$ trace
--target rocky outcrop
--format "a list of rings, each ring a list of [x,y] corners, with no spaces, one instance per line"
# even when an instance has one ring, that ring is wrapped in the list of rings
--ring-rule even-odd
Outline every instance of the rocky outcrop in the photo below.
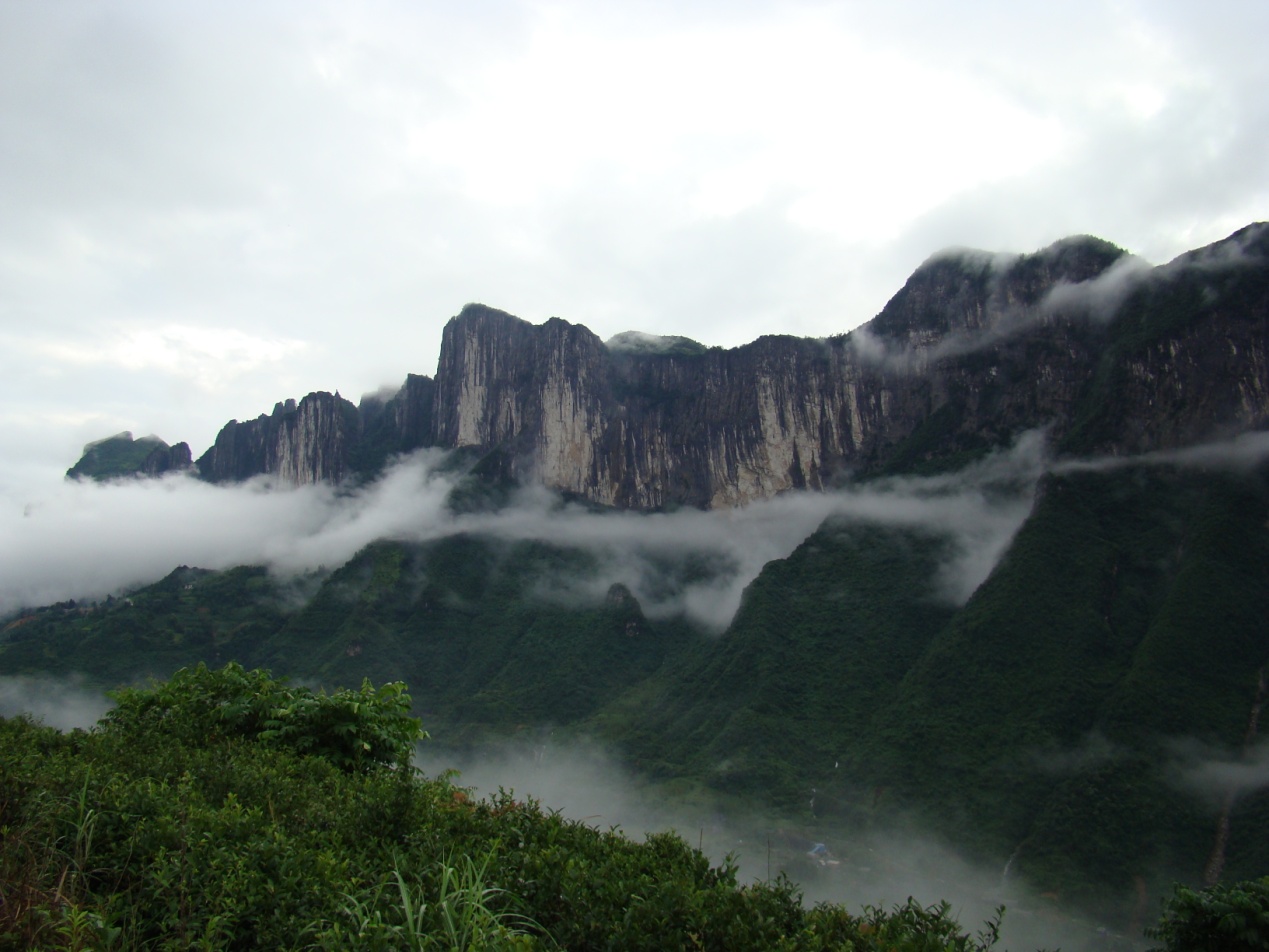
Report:
[[[192,468],[192,460],[189,445],[183,442],[170,446],[160,438],[152,435],[134,439],[131,432],[125,431],[116,435],[87,444],[80,459],[65,475],[69,478],[89,478],[99,481],[123,477],[153,477]]]
[[[356,407],[337,393],[313,392],[297,402],[293,398],[276,404],[271,414],[245,422],[231,421],[220,431],[213,446],[196,463],[201,477],[214,482],[240,481],[259,475],[270,475],[292,485],[370,476],[379,471],[390,456],[433,444],[433,411],[434,381],[429,377],[411,374],[399,390],[393,395],[369,394]]]
[[[433,379],[424,375],[408,374],[405,384],[387,406],[391,416],[392,425],[389,438],[395,452],[407,452],[421,447],[433,445],[435,441],[432,429],[433,407],[435,388]]]
[[[736,350],[606,346],[586,329],[555,318],[538,327],[491,308],[471,305],[446,326],[436,384],[436,443],[510,452],[515,476],[618,507],[733,506],[795,488],[824,486],[847,472],[910,468],[948,455],[997,445],[1023,429],[1044,425],[1069,451],[1130,452],[1176,445],[1269,423],[1266,365],[1266,228],[1252,226],[1227,241],[1153,270],[1106,242],[1086,237],[1065,240],[1032,256],[996,256],[973,252],[940,253],[920,268],[873,322],[851,335],[822,341],[768,336]]]
[[[192,468],[193,462],[191,449],[185,441],[169,446],[163,445],[155,447],[142,462],[140,474],[151,477],[160,476],[170,472],[182,472]]]
[[[1091,453],[1128,453],[1175,448],[1269,426],[1269,226],[1258,224],[1243,229],[1226,240],[1188,254],[1145,275],[1117,311],[1076,413],[1069,448]]]
[[[259,474],[271,474],[293,485],[342,480],[349,470],[349,454],[359,435],[360,421],[356,407],[335,393],[315,392],[298,401],[290,400],[276,404],[271,414],[246,422],[231,421],[219,433],[213,446],[199,458],[197,465],[202,478],[215,482],[243,480]]]
[[[322,392],[277,406],[271,416],[227,426],[198,464],[203,476],[219,482],[268,472],[295,484],[376,472],[390,455],[432,445],[496,454],[497,472],[611,506],[644,509],[674,506],[729,507],[797,488],[822,488],[851,473],[908,470],[998,445],[1026,428],[1048,426],[1054,444],[1068,453],[1125,453],[1179,445],[1269,424],[1269,228],[1255,224],[1226,240],[1155,269],[1098,238],[1072,237],[1030,256],[943,251],[921,266],[872,322],[849,334],[820,341],[772,335],[735,349],[705,348],[691,340],[627,333],[606,344],[585,327],[555,318],[536,326],[490,307],[469,305],[444,328],[436,379],[411,374],[396,395],[365,398],[359,407]]]

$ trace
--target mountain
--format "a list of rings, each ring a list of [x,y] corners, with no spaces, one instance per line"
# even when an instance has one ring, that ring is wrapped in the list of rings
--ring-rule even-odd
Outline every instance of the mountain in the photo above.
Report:
[[[170,446],[159,437],[151,435],[134,440],[132,433],[125,431],[113,436],[86,444],[79,461],[66,472],[67,478],[89,478],[99,481],[128,476],[156,476],[171,472],[189,470],[193,465],[189,445],[183,442]]]
[[[1005,256],[968,251],[943,252],[923,264],[873,321],[849,334],[820,341],[772,335],[735,349],[705,348],[686,339],[622,334],[606,344],[584,327],[555,318],[536,326],[491,308],[470,304],[445,327],[435,380],[413,374],[392,399],[366,398],[359,407],[326,392],[278,404],[270,416],[227,424],[197,464],[204,478],[222,483],[267,473],[294,484],[372,475],[389,455],[431,445],[496,455],[506,475],[608,506],[649,510],[678,506],[730,507],[795,489],[820,489],[859,473],[905,470],[970,458],[1041,425],[1066,452],[1124,454],[1186,445],[1200,439],[1263,426],[1269,418],[1268,303],[1264,263],[1269,228],[1254,224],[1218,243],[1153,269],[1098,238],[1071,238],[1031,255]]]
[[[393,455],[427,446],[455,450],[447,532],[377,540],[345,564],[284,580],[252,565],[215,573],[189,567],[109,603],[54,605],[9,619],[0,632],[0,673],[79,673],[109,683],[230,658],[329,685],[404,678],[434,736],[454,746],[557,730],[600,737],[645,776],[671,789],[769,808],[814,832],[833,824],[845,841],[900,822],[920,825],[1068,903],[1123,911],[1177,879],[1249,878],[1269,872],[1269,798],[1258,722],[1269,668],[1269,473],[1264,432],[1269,421],[1269,227],[1258,225],[1155,268],[1096,238],[1075,237],[1028,256],[945,251],[923,264],[868,326],[827,341],[768,336],[732,351],[630,333],[605,343],[584,327],[556,319],[537,325],[473,304],[446,325],[436,379],[412,375],[394,396],[350,401],[315,393],[250,422],[229,424],[198,463],[202,478],[229,483],[267,472],[288,483],[371,479]],[[711,550],[701,509],[740,525],[739,504],[779,498],[787,521],[807,498],[849,500],[755,573],[723,631],[706,631],[685,606],[726,589],[744,545]],[[535,530],[509,487],[542,485],[556,494]],[[1002,505],[1017,518],[983,543]],[[639,529],[601,545],[593,539],[627,524]],[[1048,449],[1023,466],[1023,449],[1042,440]],[[576,529],[584,503],[599,522]]]

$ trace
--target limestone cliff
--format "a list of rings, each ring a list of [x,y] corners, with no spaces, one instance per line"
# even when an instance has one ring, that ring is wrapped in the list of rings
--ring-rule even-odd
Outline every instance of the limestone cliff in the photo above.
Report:
[[[231,421],[217,435],[214,445],[196,461],[200,477],[215,482],[240,481],[265,473],[293,485],[369,476],[379,471],[390,456],[433,444],[432,420],[433,382],[429,377],[411,374],[395,394],[369,394],[356,406],[336,393],[313,392],[297,402],[291,398],[276,404],[271,414],[247,422]]]
[[[514,474],[604,504],[639,509],[672,505],[731,506],[799,487],[817,488],[850,471],[912,468],[930,460],[996,445],[1023,429],[1048,425],[1055,441],[1071,451],[1130,452],[1173,446],[1269,423],[1267,228],[1253,226],[1218,244],[1153,270],[1097,238],[1071,238],[1031,256],[1002,256],[962,251],[938,255],[921,267],[873,322],[852,334],[823,341],[769,336],[734,350],[607,346],[586,329],[555,318],[537,327],[494,309],[471,305],[445,327],[434,402],[436,443],[510,452]]]
[[[356,407],[336,394],[319,392],[310,394],[297,403],[292,399],[276,404],[271,414],[246,422],[231,421],[219,433],[214,444],[196,463],[203,478],[216,482],[242,480],[258,474],[271,474],[290,484],[299,485],[327,480],[340,481],[347,473],[349,452],[359,432],[360,422]]]
[[[1216,244],[1154,269],[1098,238],[1072,237],[1031,255],[994,255],[971,251],[940,252],[919,268],[873,321],[849,334],[820,341],[772,335],[735,349],[706,348],[690,340],[629,333],[605,343],[585,327],[554,318],[538,326],[482,305],[469,305],[444,328],[436,379],[411,374],[397,394],[363,399],[360,407],[324,392],[276,406],[273,415],[227,426],[198,464],[205,479],[234,480],[268,472],[294,484],[374,473],[391,454],[431,445],[497,452],[498,471],[610,506],[647,509],[679,505],[727,508],[796,488],[821,488],[853,472],[904,471],[983,451],[1030,427],[1048,426],[1054,446],[1068,453],[1121,453],[1166,448],[1269,424],[1269,227],[1255,224]]]

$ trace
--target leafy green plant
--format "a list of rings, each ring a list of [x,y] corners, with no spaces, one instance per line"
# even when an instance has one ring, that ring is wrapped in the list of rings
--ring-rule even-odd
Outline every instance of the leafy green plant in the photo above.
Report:
[[[402,871],[399,861],[394,866],[391,881],[346,897],[342,910],[342,920],[318,929],[316,943],[321,949],[406,949],[414,952],[466,952],[470,950],[535,949],[541,946],[529,929],[541,932],[541,927],[528,917],[504,907],[512,898],[506,890],[489,885],[487,878],[492,851],[478,861],[469,856],[447,857],[432,870],[440,876],[433,900],[429,901],[426,881],[414,881]]]
[[[1164,910],[1158,925],[1146,931],[1147,937],[1163,942],[1151,952],[1252,952],[1269,949],[1269,876],[1255,880],[1219,885],[1197,890],[1179,884],[1174,887],[1173,895],[1164,902]]]
[[[245,738],[325,758],[345,770],[364,770],[384,763],[407,767],[416,741],[427,736],[418,719],[409,716],[410,698],[401,681],[375,688],[365,680],[359,690],[344,689],[328,694],[290,685],[260,669],[248,671],[233,661],[217,671],[202,664],[177,671],[171,678],[145,689],[125,688],[111,694],[117,705],[104,719],[104,729],[134,736],[162,729],[192,744],[204,744],[232,738]]]

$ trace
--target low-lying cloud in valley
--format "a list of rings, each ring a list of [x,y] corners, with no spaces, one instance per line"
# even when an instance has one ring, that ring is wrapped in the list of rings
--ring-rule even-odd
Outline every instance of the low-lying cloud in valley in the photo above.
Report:
[[[383,538],[421,543],[461,532],[508,541],[541,540],[590,552],[598,568],[585,578],[543,578],[539,594],[547,598],[599,601],[614,582],[626,585],[653,617],[682,613],[709,630],[722,631],[734,615],[744,589],[769,561],[786,557],[829,516],[921,530],[949,537],[951,557],[941,572],[934,596],[963,602],[990,571],[1030,509],[1033,484],[1044,468],[1041,435],[1029,433],[1014,446],[953,476],[880,480],[835,491],[791,493],[734,510],[661,513],[597,512],[540,489],[525,489],[497,512],[455,513],[445,503],[459,479],[442,451],[422,451],[398,461],[373,482],[351,490],[325,485],[286,488],[261,478],[236,486],[214,486],[185,476],[107,483],[66,481],[25,502],[9,499],[0,518],[5,544],[0,553],[0,613],[71,599],[95,599],[161,578],[179,564],[219,570],[241,564],[265,564],[281,575],[340,565],[365,545]],[[689,559],[704,572],[683,583],[666,576]]]
[[[87,687],[81,677],[58,678],[34,676],[0,676],[0,717],[11,717],[25,714],[49,726],[62,730],[89,729],[113,706],[102,690]]]
[[[770,560],[785,558],[829,516],[935,534],[948,540],[948,557],[929,596],[962,604],[991,572],[1031,509],[1036,481],[1044,474],[1145,465],[1247,468],[1269,456],[1269,433],[1245,434],[1233,440],[1136,457],[1050,462],[1041,431],[1025,433],[1015,444],[951,475],[878,479],[827,492],[794,492],[734,510],[651,513],[600,511],[569,503],[542,489],[524,489],[497,512],[454,513],[446,502],[461,477],[444,451],[424,450],[399,460],[373,482],[352,489],[323,485],[284,487],[263,478],[232,486],[211,485],[186,476],[106,483],[67,481],[3,501],[0,521],[0,615],[69,599],[97,599],[157,580],[179,565],[216,569],[259,563],[282,575],[340,566],[367,544],[383,538],[422,543],[462,532],[508,542],[542,540],[591,553],[597,569],[585,577],[543,578],[537,593],[546,598],[598,602],[615,582],[628,587],[651,617],[683,613],[709,631],[722,631],[734,616],[744,589]],[[673,574],[687,561],[704,570],[684,581]]]
[[[782,821],[755,807],[698,797],[690,803],[642,780],[602,745],[588,738],[561,737],[545,729],[532,738],[520,738],[476,752],[457,752],[422,743],[416,754],[416,764],[431,776],[456,769],[454,782],[485,798],[502,792],[520,802],[533,799],[566,817],[605,831],[615,827],[636,840],[650,833],[672,830],[718,865],[730,857],[742,882],[766,881],[786,872],[800,887],[807,902],[837,902],[858,913],[865,904],[889,908],[913,898],[925,906],[948,900],[957,919],[968,932],[978,931],[1003,903],[1006,907],[1001,948],[1059,948],[1074,950],[1100,947],[1096,926],[1075,920],[1050,897],[1039,896],[1018,876],[1010,874],[1008,856],[994,862],[972,862],[932,834],[912,825],[864,830],[810,819]],[[811,855],[816,844],[822,844],[827,853]]]

